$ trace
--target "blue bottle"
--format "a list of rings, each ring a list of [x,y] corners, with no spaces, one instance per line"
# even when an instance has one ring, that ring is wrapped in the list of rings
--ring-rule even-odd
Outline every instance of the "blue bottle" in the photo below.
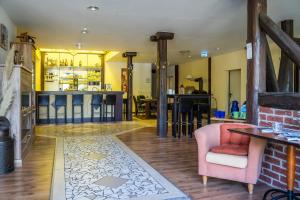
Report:
[[[233,118],[233,112],[239,112],[239,105],[238,101],[234,100],[233,102],[232,100],[231,108],[230,113],[231,111],[231,115]]]

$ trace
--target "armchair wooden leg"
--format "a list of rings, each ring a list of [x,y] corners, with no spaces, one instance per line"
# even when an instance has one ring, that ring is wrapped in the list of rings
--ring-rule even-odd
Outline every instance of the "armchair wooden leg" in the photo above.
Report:
[[[203,184],[203,185],[207,185],[207,181],[208,177],[206,176],[202,176]]]
[[[254,186],[253,184],[248,184],[248,190],[249,194],[253,194]]]

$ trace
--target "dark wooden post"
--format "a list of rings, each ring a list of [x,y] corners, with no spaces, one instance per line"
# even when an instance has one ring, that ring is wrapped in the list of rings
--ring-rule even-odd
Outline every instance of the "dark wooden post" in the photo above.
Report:
[[[266,41],[266,55],[267,53],[266,60],[267,58],[266,65],[266,91],[269,92],[279,92],[279,88],[278,83],[276,76],[275,70],[271,54],[271,51],[268,43],[266,38],[263,39]]]
[[[167,62],[167,40],[172,40],[174,37],[174,33],[164,32],[157,32],[156,34],[150,37],[150,41],[157,42],[157,62],[158,90],[158,94],[157,119],[157,131],[159,136],[162,137],[166,137],[167,135],[167,126],[168,128],[167,119],[167,67],[168,63]]]
[[[127,57],[127,70],[128,84],[127,82],[128,88],[127,95],[126,118],[127,121],[132,121],[132,107],[133,89],[133,72],[132,74],[133,68],[133,63],[132,61],[133,57],[137,55],[137,53],[135,52],[125,52],[124,54],[123,52],[123,57]]]
[[[101,89],[103,89],[104,91],[105,87],[105,55],[101,55],[100,57],[101,61],[101,69],[102,67],[101,76]]]
[[[208,60],[208,94],[212,95],[211,94],[211,57],[209,57]]]
[[[282,49],[281,52],[281,56],[279,72],[278,80],[279,90],[281,92],[293,92],[294,77],[293,72],[293,63],[292,61],[286,54]],[[294,37],[293,24],[293,20],[285,20],[281,22],[281,29],[286,33],[292,38]]]
[[[250,52],[247,56],[247,122],[253,124],[258,124],[258,107],[259,109],[258,100],[258,92],[265,92],[266,88],[266,42],[261,35],[265,34],[261,31],[259,24],[259,17],[260,13],[267,13],[267,0],[248,0],[248,14],[247,47]]]

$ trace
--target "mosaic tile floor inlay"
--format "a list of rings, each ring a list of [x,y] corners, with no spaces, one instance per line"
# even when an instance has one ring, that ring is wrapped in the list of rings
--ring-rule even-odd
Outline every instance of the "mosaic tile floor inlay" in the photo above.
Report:
[[[78,126],[66,126],[55,131],[47,131],[45,127],[42,131],[38,131],[38,134],[51,137],[57,137],[56,159],[55,161],[52,190],[52,199],[58,200],[62,199],[73,200],[109,200],[128,199],[132,200],[179,199],[188,199],[185,194],[179,190],[133,152],[114,135],[119,134],[135,129],[144,127],[137,123],[116,123],[108,125],[106,124],[98,125],[90,124]]]

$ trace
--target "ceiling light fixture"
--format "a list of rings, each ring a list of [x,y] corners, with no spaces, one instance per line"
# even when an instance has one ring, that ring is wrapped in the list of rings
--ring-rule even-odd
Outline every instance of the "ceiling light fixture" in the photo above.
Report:
[[[221,49],[218,47],[215,49],[218,51]]]
[[[88,29],[87,28],[83,28],[81,31],[82,34],[87,34],[88,33]]]
[[[82,43],[78,42],[77,44],[76,42],[76,47],[79,49],[81,49],[82,45]]]
[[[88,6],[87,9],[91,11],[98,11],[99,9],[99,7],[95,6]]]

